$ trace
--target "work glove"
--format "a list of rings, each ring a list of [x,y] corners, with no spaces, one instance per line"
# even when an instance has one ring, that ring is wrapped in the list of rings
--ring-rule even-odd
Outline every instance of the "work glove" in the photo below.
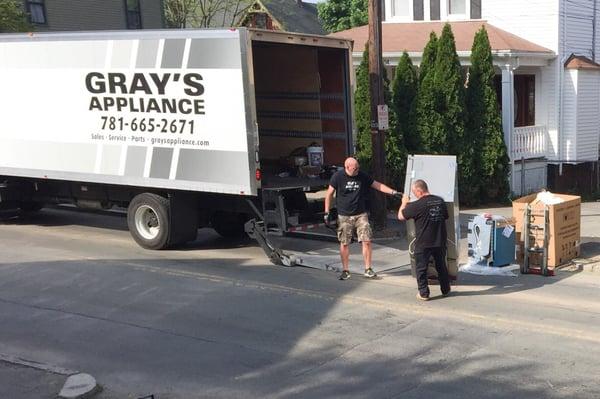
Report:
[[[331,208],[329,213],[325,213],[324,218],[325,225],[329,228],[333,229],[337,228],[337,219],[338,215],[337,210],[336,208]]]

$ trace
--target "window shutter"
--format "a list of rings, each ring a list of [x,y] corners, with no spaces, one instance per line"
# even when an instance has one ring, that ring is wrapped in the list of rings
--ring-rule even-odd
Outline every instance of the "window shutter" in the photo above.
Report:
[[[440,20],[440,0],[430,0],[430,19],[433,20]]]
[[[420,21],[424,20],[424,0],[414,0],[413,3],[413,11],[414,11],[413,15],[413,19],[416,21]]]
[[[480,19],[482,18],[481,5],[481,0],[470,0],[470,6],[471,4],[470,11],[470,18],[473,19]]]

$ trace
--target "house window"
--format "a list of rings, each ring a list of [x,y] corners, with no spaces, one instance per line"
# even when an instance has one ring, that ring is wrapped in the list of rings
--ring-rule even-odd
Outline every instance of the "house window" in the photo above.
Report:
[[[127,29],[142,29],[141,15],[140,0],[125,0]]]
[[[514,75],[515,100],[515,127],[530,126],[535,125],[535,75]]]
[[[420,21],[424,20],[424,0],[413,0],[413,19],[416,21]]]
[[[535,126],[535,75],[514,75],[514,127]],[[493,78],[500,110],[502,110],[502,79],[501,75],[497,75]]]
[[[392,5],[392,14],[395,16],[409,16],[409,1],[411,0],[393,0]]]
[[[434,21],[435,20],[440,20],[440,0],[430,0],[430,20]]]
[[[267,17],[266,13],[256,13],[255,16],[254,23],[254,27],[262,29],[266,29],[267,27]]]
[[[449,0],[448,5],[449,15],[454,15],[459,14],[463,15],[466,14],[466,0]]]
[[[47,22],[46,15],[46,11],[45,7],[44,0],[27,0],[26,5],[27,11],[29,15],[30,22],[34,24],[46,24]]]
[[[481,9],[481,0],[470,0],[470,18],[473,19],[481,19],[481,14],[482,16]]]

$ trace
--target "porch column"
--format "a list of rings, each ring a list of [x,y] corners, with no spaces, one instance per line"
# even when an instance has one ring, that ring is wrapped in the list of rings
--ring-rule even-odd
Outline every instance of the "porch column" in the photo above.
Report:
[[[510,159],[513,161],[512,150],[512,140],[514,124],[514,68],[512,64],[507,64],[502,67],[502,122],[504,137],[504,139]]]
[[[514,126],[514,71],[515,67],[510,61],[502,67],[502,120],[504,139],[509,157],[510,161],[510,174],[509,178],[510,190],[512,194],[516,194],[516,188],[514,168],[515,162],[513,154],[513,144],[512,142]],[[525,167],[522,163],[521,168]]]

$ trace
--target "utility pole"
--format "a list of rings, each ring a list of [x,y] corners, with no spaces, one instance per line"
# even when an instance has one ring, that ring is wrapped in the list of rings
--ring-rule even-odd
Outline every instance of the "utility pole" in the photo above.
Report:
[[[369,0],[368,7],[369,31],[368,47],[369,53],[369,75],[371,110],[371,137],[373,157],[372,163],[374,179],[381,182],[385,181],[385,130],[388,126],[381,126],[378,114],[378,105],[380,112],[385,119],[387,111],[387,107],[380,107],[385,105],[382,72],[382,43],[381,0]],[[386,199],[384,194],[377,191],[374,195],[375,200],[371,207],[374,223],[374,228],[377,230],[383,229],[386,224]]]

